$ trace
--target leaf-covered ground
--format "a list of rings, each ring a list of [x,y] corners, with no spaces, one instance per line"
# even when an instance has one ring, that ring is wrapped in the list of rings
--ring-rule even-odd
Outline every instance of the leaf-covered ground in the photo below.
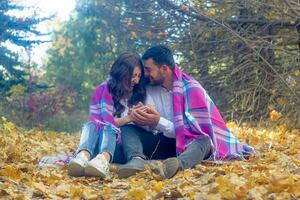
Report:
[[[94,178],[73,178],[68,176],[66,168],[55,169],[51,167],[40,169],[35,166],[43,155],[74,151],[79,140],[79,135],[70,135],[52,132],[42,132],[38,130],[23,131],[11,123],[2,120],[0,124],[0,198],[7,199],[168,199],[180,198],[187,199],[207,199],[211,200],[218,199],[300,199],[300,131],[295,129],[288,131],[286,126],[281,126],[273,130],[243,126],[238,128],[233,122],[228,124],[234,134],[238,136],[240,140],[255,147],[257,156],[247,161],[242,161],[220,164],[205,163],[197,166],[193,169],[178,173],[175,177],[169,180],[161,180],[150,172],[150,170],[136,175],[127,179],[118,179],[114,172],[112,180],[101,180]]]

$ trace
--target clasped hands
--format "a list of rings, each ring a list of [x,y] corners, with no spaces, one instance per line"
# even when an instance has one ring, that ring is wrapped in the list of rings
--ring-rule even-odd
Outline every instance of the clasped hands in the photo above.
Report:
[[[128,116],[130,117],[131,121],[140,126],[156,126],[158,123],[160,119],[160,113],[157,111],[156,110],[154,106],[150,105],[145,105],[141,103],[137,103],[139,104],[135,105],[129,109]]]

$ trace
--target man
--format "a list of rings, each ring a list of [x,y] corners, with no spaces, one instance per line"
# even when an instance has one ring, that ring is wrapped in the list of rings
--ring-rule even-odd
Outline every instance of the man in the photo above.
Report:
[[[164,178],[172,178],[178,171],[193,167],[204,159],[210,159],[243,158],[248,156],[253,151],[252,147],[240,144],[227,127],[216,107],[206,92],[198,82],[189,76],[183,73],[175,64],[171,50],[165,46],[159,45],[147,50],[143,56],[144,68],[145,77],[149,78],[150,86],[147,87],[147,99],[152,99],[155,107],[144,106],[136,107],[132,110],[131,118],[136,125],[150,127],[151,132],[134,125],[128,125],[121,127],[123,148],[127,164],[119,167],[118,172],[119,177],[127,177],[144,170],[144,166],[148,159],[165,159],[160,168],[153,170]]]

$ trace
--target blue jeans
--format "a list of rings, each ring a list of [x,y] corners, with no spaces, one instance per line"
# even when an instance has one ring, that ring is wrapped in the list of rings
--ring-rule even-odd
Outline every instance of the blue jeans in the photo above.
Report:
[[[110,131],[105,131],[105,129],[102,129],[98,131],[96,125],[92,122],[87,122],[83,127],[83,128],[78,149],[77,150],[75,155],[76,155],[82,150],[86,150],[90,153],[91,157],[92,158],[96,157],[99,153],[106,152],[110,154],[111,158],[110,162],[112,162],[114,157],[116,147],[117,139],[117,133]]]

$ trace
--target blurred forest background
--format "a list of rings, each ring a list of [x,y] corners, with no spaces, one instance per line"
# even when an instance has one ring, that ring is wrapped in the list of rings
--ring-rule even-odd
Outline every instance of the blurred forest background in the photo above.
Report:
[[[76,0],[76,7],[68,21],[56,24],[55,28],[51,34],[51,42],[32,38],[45,34],[37,31],[36,26],[43,21],[51,20],[51,16],[45,18],[34,14],[30,17],[22,18],[12,15],[11,11],[25,9],[14,1],[0,0],[0,115],[20,126],[29,128],[38,127],[49,130],[73,132],[78,131],[87,119],[89,99],[94,88],[106,78],[113,60],[123,51],[134,51],[142,55],[147,48],[156,44],[165,44],[173,49],[178,65],[187,73],[199,80],[220,109],[226,120],[256,123],[269,121],[269,115],[274,124],[287,124],[292,127],[300,127],[300,5],[298,0],[226,0],[222,1],[204,0]],[[32,47],[44,42],[50,42],[50,47],[47,52],[47,56],[41,67],[33,62],[30,54]],[[22,47],[28,54],[28,59],[23,59],[7,46],[7,42]]]

